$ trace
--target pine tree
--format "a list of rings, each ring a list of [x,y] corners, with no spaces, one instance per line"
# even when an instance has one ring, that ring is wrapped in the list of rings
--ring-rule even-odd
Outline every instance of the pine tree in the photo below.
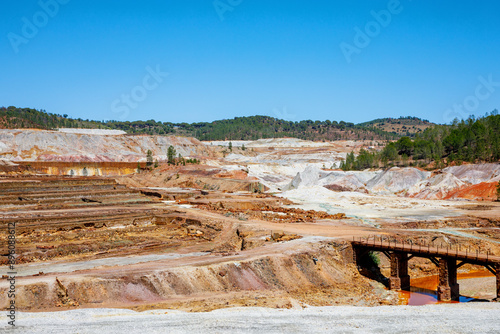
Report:
[[[500,201],[500,180],[497,185],[496,194],[497,192],[497,201]]]
[[[171,164],[175,164],[176,151],[174,147],[170,145],[167,151],[167,155],[168,163]]]
[[[147,150],[147,158],[146,156],[147,162],[147,166],[149,167],[153,165],[153,157],[152,152],[151,150]]]

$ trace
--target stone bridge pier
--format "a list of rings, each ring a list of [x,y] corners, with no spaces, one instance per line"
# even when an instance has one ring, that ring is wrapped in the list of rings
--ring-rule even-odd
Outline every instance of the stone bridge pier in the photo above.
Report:
[[[438,300],[443,301],[452,301],[450,300],[458,301],[460,296],[459,291],[459,285],[457,282],[457,263],[455,259],[448,259],[441,258],[439,261],[439,280],[438,284],[437,293]]]
[[[482,254],[478,252],[462,251],[457,248],[455,249],[425,246],[393,242],[380,239],[353,240],[352,244],[354,252],[355,263],[374,250],[382,253],[388,257],[390,261],[390,267],[389,288],[392,290],[406,290],[410,288],[410,277],[408,274],[408,261],[414,257],[427,258],[438,267],[439,273],[439,280],[437,290],[437,298],[441,301],[458,301],[460,296],[459,291],[459,285],[457,282],[457,269],[466,264],[480,265],[484,267],[496,277],[496,296],[495,300],[500,302],[500,256],[492,255],[488,253]]]
[[[439,273],[439,281],[437,291],[438,300],[443,301],[459,300],[459,285],[457,282],[457,263],[455,259],[449,259],[441,258],[438,263]],[[408,262],[409,258],[407,253],[401,252],[393,252],[389,254],[390,262],[391,274],[389,278],[389,288],[392,290],[409,290],[410,286],[410,277],[408,274]]]
[[[500,263],[497,263],[495,267],[496,271],[496,284],[497,294],[496,301],[500,302]]]
[[[410,287],[410,277],[408,274],[408,253],[392,252],[390,255],[390,259],[391,275],[389,279],[389,288],[392,290],[408,290]]]

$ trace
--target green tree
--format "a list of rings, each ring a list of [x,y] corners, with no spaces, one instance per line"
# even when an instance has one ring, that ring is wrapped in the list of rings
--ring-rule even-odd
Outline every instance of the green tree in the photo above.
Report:
[[[232,152],[232,142],[229,142],[229,143],[228,147],[231,152]]]
[[[401,158],[402,160],[403,165],[404,167],[408,167],[408,163],[409,157],[405,154],[403,154]]]
[[[393,161],[397,159],[398,153],[395,143],[394,143],[390,142],[392,143],[387,144],[382,151],[382,158],[384,158],[388,160],[389,161]]]
[[[347,154],[345,161],[342,161],[340,167],[342,170],[346,171],[354,169],[355,159],[356,161],[355,155],[354,157],[354,152],[350,152],[352,153]]]
[[[146,155],[147,162],[147,166],[150,167],[153,165],[153,154],[151,150],[147,150],[147,157]]]
[[[497,201],[500,201],[500,181],[499,181],[496,188],[497,197]]]
[[[397,152],[401,155],[406,154],[407,156],[411,156],[413,152],[413,144],[412,140],[408,137],[401,137],[396,143],[396,147],[399,152]]]
[[[168,150],[167,151],[167,156],[168,164],[175,164],[176,150],[173,146],[169,146]]]
[[[353,169],[360,170],[370,168],[374,166],[375,159],[374,155],[364,149],[361,149],[353,166]]]

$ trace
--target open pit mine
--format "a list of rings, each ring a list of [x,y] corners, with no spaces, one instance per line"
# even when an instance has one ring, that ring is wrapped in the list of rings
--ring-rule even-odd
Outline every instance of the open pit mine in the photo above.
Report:
[[[177,326],[199,332],[218,328],[207,316],[212,313],[235,325],[240,315],[257,322],[285,317],[285,313],[265,309],[290,309],[283,321],[288,324],[305,317],[345,330],[337,317],[357,317],[361,328],[391,332],[391,324],[383,325],[385,317],[374,318],[378,312],[391,312],[398,321],[408,321],[408,330],[419,330],[412,317],[441,319],[425,330],[473,330],[456,320],[472,314],[479,319],[498,317],[500,292],[500,203],[495,201],[495,186],[500,180],[500,164],[463,165],[430,171],[412,167],[346,172],[337,168],[350,151],[370,148],[370,141],[310,142],[291,138],[236,142],[201,142],[193,138],[129,135],[99,131],[89,133],[31,130],[0,130],[0,295],[0,308],[9,309],[11,299],[7,297],[15,277],[15,306],[27,332],[36,333],[48,328],[56,333],[63,319],[75,324],[75,330],[86,328],[88,318],[100,315],[103,328],[120,320],[124,330],[135,321],[163,316],[164,326]],[[170,145],[183,157],[177,164],[166,163]],[[413,316],[407,305],[436,304],[421,307]],[[148,149],[158,163],[153,166],[147,160]],[[61,314],[49,324],[51,312]]]

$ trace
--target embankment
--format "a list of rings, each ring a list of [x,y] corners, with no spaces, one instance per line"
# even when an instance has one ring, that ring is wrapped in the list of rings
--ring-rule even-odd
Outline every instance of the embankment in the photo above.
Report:
[[[349,244],[330,242],[318,244],[302,251],[289,251],[279,254],[257,256],[240,260],[233,260],[220,255],[210,255],[210,263],[195,265],[192,258],[172,267],[158,263],[138,264],[128,267],[114,267],[97,269],[93,272],[60,273],[57,277],[53,275],[20,278],[17,283],[16,303],[19,309],[35,311],[52,309],[57,306],[65,308],[77,305],[85,307],[132,307],[139,309],[176,307],[187,310],[209,310],[222,307],[249,305],[256,306],[291,307],[291,299],[313,305],[352,304],[354,300],[360,301],[360,305],[378,305],[382,303],[396,303],[397,297],[389,292],[377,293],[367,279],[360,275],[349,259],[352,257]],[[3,279],[0,285],[0,294],[6,294],[7,282]],[[7,300],[1,300],[0,307],[5,308]],[[392,296],[394,300],[388,301],[387,296]]]

